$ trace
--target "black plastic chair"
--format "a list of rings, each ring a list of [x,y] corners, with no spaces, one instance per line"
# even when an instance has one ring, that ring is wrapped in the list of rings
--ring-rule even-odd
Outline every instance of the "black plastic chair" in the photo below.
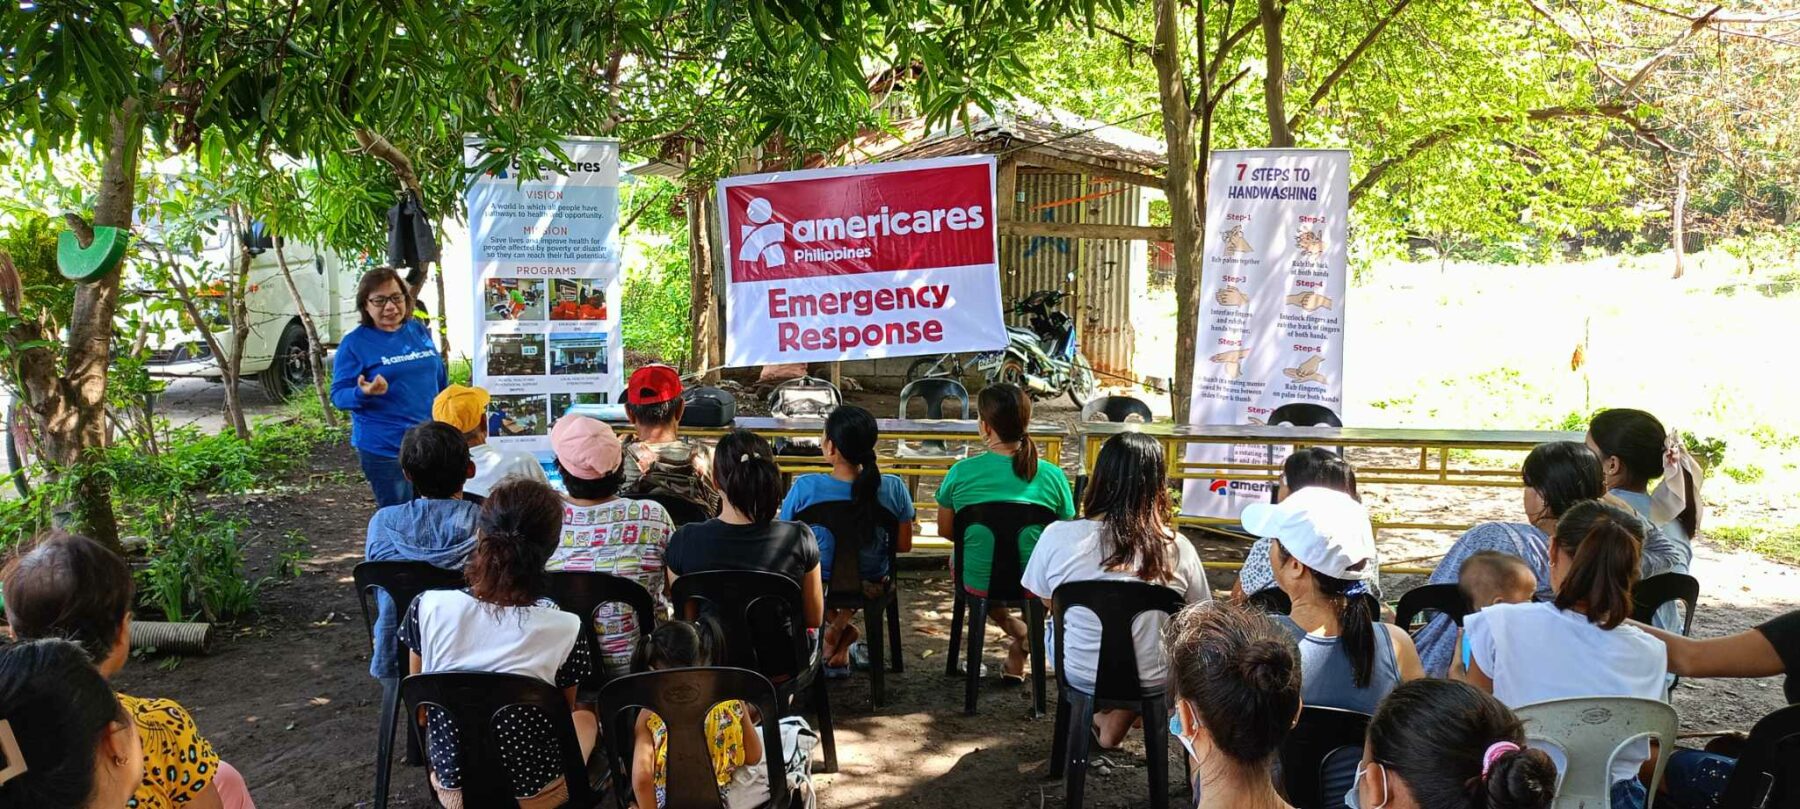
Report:
[[[833,501],[813,504],[795,515],[795,520],[827,529],[834,539],[833,564],[825,598],[827,609],[854,609],[863,611],[868,650],[872,707],[878,707],[885,702],[885,675],[887,663],[891,662],[894,672],[899,673],[904,669],[900,623],[897,553],[899,519],[885,508],[877,505],[872,516],[859,509],[851,501]],[[890,581],[879,596],[871,599],[867,596],[859,562],[861,550],[875,540],[874,529],[885,528],[889,540],[887,552]]]
[[[702,505],[679,495],[656,493],[658,494],[631,495],[630,499],[643,500],[656,503],[664,508],[672,524],[676,526],[706,521],[713,516]]]
[[[1021,581],[1025,561],[1019,551],[1020,534],[1031,526],[1045,526],[1057,520],[1051,509],[1035,504],[992,502],[966,506],[955,511],[953,546],[954,563],[957,579],[945,674],[956,677],[965,609],[968,613],[967,664],[965,668],[965,714],[974,715],[977,711],[985,623],[990,605],[1022,604],[1026,615],[1032,672],[1033,717],[1047,713],[1044,635],[1045,609],[1040,599],[1024,590]],[[966,570],[964,537],[970,525],[983,525],[994,537],[988,590],[980,593],[960,581]]]
[[[1149,787],[1149,806],[1153,809],[1168,808],[1168,702],[1164,687],[1146,688],[1140,681],[1132,623],[1142,613],[1159,611],[1172,615],[1185,605],[1182,596],[1168,587],[1132,581],[1083,581],[1064,584],[1056,588],[1053,599],[1057,627],[1055,659],[1058,665],[1059,693],[1049,774],[1065,778],[1065,805],[1071,809],[1082,806],[1094,715],[1097,708],[1126,708],[1138,711],[1143,720]],[[1067,654],[1065,643],[1068,612],[1078,607],[1090,610],[1102,626],[1094,687],[1091,694],[1074,689],[1065,673]]]
[[[1428,622],[1430,618],[1426,611],[1433,611],[1448,616],[1460,627],[1469,611],[1469,606],[1457,584],[1444,583],[1423,585],[1412,589],[1402,595],[1396,608],[1396,625],[1410,633],[1417,629],[1412,625],[1415,618],[1423,618]]]
[[[1339,416],[1329,408],[1317,404],[1302,402],[1292,402],[1278,407],[1269,415],[1266,423],[1271,426],[1285,424],[1297,427],[1327,426],[1341,428],[1343,424]],[[1332,449],[1340,457],[1345,457],[1345,447],[1339,446]],[[1269,461],[1272,465],[1275,461],[1274,446],[1269,447]],[[1276,493],[1274,487],[1270,487],[1271,501]]]
[[[960,404],[960,413],[952,417],[967,420],[971,418],[971,404],[970,395],[962,382],[946,377],[929,377],[910,382],[903,387],[899,395],[898,418],[909,419],[909,406],[914,399],[921,399],[925,405],[927,419],[945,419],[945,402],[953,398]],[[914,454],[941,456],[952,454],[945,440],[933,439],[919,442],[919,450],[910,451]],[[906,456],[909,452],[904,442],[899,442],[895,452],[897,456]]]
[[[376,591],[386,592],[395,606],[398,619],[403,621],[406,612],[418,595],[428,590],[460,588],[464,583],[463,571],[448,570],[420,561],[374,561],[358,563],[353,570],[353,581],[371,645],[374,641],[373,626],[377,616]],[[382,694],[379,723],[374,809],[386,809],[391,782],[393,745],[401,698],[401,677],[381,678]],[[420,740],[411,723],[406,723],[409,729],[406,762],[413,767],[424,763]],[[393,640],[395,653],[401,661],[407,659],[407,651],[396,634]]]
[[[1134,397],[1122,395],[1110,395],[1089,400],[1081,409],[1081,418],[1083,422],[1101,421],[1115,423],[1127,423],[1132,422],[1151,423],[1154,419],[1153,412],[1147,403]]]
[[[564,693],[549,683],[524,675],[455,671],[407,676],[401,686],[413,730],[423,736],[428,715],[422,709],[435,708],[447,714],[455,729],[454,739],[464,805],[471,807],[500,807],[517,805],[509,772],[502,758],[495,725],[502,711],[533,708],[543,713],[560,750],[570,799],[563,806],[593,809],[601,804],[602,795],[590,781]]]
[[[1685,636],[1690,632],[1700,588],[1697,578],[1686,574],[1670,572],[1649,577],[1638,582],[1632,589],[1634,604],[1632,618],[1642,623],[1650,623],[1659,609],[1665,604],[1672,601],[1680,601],[1684,609],[1684,617],[1680,632]]]
[[[1278,751],[1279,783],[1282,793],[1291,805],[1311,809],[1337,809],[1343,806],[1344,789],[1326,789],[1327,770],[1333,762],[1344,756],[1353,756],[1353,761],[1360,761],[1370,716],[1359,712],[1319,706],[1303,706],[1298,721],[1286,737]]]
[[[1271,586],[1248,596],[1247,601],[1249,605],[1271,615],[1287,615],[1291,613],[1291,598],[1283,591],[1277,587]]]
[[[667,732],[666,809],[721,809],[724,804],[716,782],[706,718],[715,705],[730,700],[742,700],[760,711],[764,754],[764,765],[768,768],[770,795],[767,807],[787,807],[790,803],[777,710],[776,688],[761,674],[741,668],[699,667],[662,670],[625,676],[608,683],[601,691],[599,706],[603,745],[614,776],[614,792],[622,809],[626,808],[630,794],[637,711],[650,710],[662,720]]]
[[[1800,809],[1800,703],[1774,711],[1757,722],[1731,775],[1721,802],[1723,809]]]
[[[637,628],[637,637],[630,673],[645,672],[644,655],[656,622],[657,614],[654,596],[636,581],[605,572],[575,571],[555,571],[550,574],[551,597],[562,610],[582,618],[582,632],[588,639],[595,661],[591,674],[580,685],[579,693],[582,703],[591,703],[597,699],[599,689],[612,678],[604,671],[599,634],[595,626],[595,612],[602,604],[622,604],[633,611]]]
[[[803,618],[800,585],[785,576],[771,572],[713,570],[679,576],[673,584],[673,602],[678,616],[691,620],[707,613],[719,622],[724,634],[724,654],[713,663],[756,671],[774,683],[784,715],[796,712],[799,695],[808,692],[817,716],[824,758],[823,772],[835,773],[838,768],[830,706],[819,645],[810,640]]]

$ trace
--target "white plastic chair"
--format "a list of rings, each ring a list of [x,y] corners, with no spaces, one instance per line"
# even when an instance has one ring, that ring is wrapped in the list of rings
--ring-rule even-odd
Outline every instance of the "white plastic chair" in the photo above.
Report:
[[[1680,731],[1677,712],[1667,703],[1651,699],[1623,697],[1587,697],[1550,700],[1519,707],[1514,711],[1524,722],[1528,744],[1539,749],[1556,749],[1565,759],[1558,776],[1554,809],[1608,809],[1611,805],[1611,764],[1628,746],[1648,739],[1656,741],[1655,766],[1647,791],[1646,809],[1653,805],[1662,776]]]

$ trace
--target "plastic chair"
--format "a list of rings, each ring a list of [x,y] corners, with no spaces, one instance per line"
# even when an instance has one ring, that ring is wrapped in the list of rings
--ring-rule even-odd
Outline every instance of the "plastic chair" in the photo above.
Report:
[[[448,570],[420,561],[370,561],[357,564],[353,570],[353,581],[371,645],[374,641],[373,626],[377,616],[375,591],[387,592],[401,619],[419,594],[429,590],[458,588],[464,585],[463,571]],[[374,809],[385,809],[390,789],[393,745],[401,698],[401,677],[381,678],[382,694],[379,723]],[[409,730],[406,762],[413,767],[424,763],[417,731]],[[395,653],[405,660],[406,652],[395,634]]]
[[[1684,609],[1684,616],[1680,634],[1687,636],[1690,631],[1700,589],[1697,579],[1687,574],[1670,572],[1649,577],[1638,582],[1632,590],[1634,604],[1632,618],[1643,623],[1650,623],[1656,613],[1663,605],[1672,601],[1680,601]]]
[[[926,419],[945,419],[945,400],[954,399],[960,403],[960,415],[954,417],[964,420],[971,419],[971,407],[970,396],[965,386],[957,380],[945,377],[930,377],[913,381],[904,386],[899,394],[898,419],[909,419],[909,406],[914,399],[923,400],[926,410]],[[911,448],[903,441],[896,441],[896,457],[951,457],[968,455],[966,449],[952,451],[945,440],[933,439],[920,442],[916,448]]]
[[[648,494],[644,495],[634,495],[631,499],[643,500],[654,502],[663,507],[673,525],[678,526],[698,522],[703,522],[711,518],[705,507],[687,498],[672,494]]]
[[[673,582],[673,600],[677,614],[690,621],[704,613],[718,620],[724,632],[724,653],[718,663],[759,672],[775,684],[778,700],[785,713],[792,713],[799,694],[809,691],[817,716],[825,762],[822,772],[835,773],[838,767],[829,699],[819,646],[812,641],[804,624],[800,585],[783,575],[760,571],[713,570],[682,575]]]
[[[958,580],[954,596],[946,670],[947,676],[956,676],[964,615],[968,611],[967,665],[965,673],[965,714],[974,715],[977,711],[985,623],[990,604],[1022,604],[1026,613],[1032,672],[1033,718],[1047,713],[1044,631],[1045,609],[1040,599],[1026,591],[1020,582],[1025,563],[1019,551],[1019,537],[1030,526],[1046,526],[1057,519],[1049,508],[1034,504],[995,502],[970,505],[955,511],[953,553]],[[988,591],[976,591],[960,580],[965,568],[966,531],[972,525],[982,525],[994,536]]]
[[[1080,419],[1084,422],[1141,423],[1151,423],[1155,418],[1148,404],[1134,397],[1122,395],[1109,395],[1089,400],[1081,409]]]
[[[509,772],[502,758],[495,725],[502,710],[530,707],[543,713],[562,754],[564,775],[570,795],[565,807],[599,807],[602,796],[589,781],[565,695],[553,685],[525,675],[456,671],[411,675],[402,682],[402,689],[413,729],[423,737],[427,720],[424,708],[435,708],[447,713],[456,730],[454,736],[463,798],[466,806],[497,807],[517,805]]]
[[[609,682],[600,692],[601,743],[611,766],[614,793],[623,809],[632,793],[630,768],[633,763],[637,712],[648,709],[660,717],[667,731],[666,809],[722,809],[724,803],[716,783],[706,719],[713,707],[727,700],[742,700],[760,711],[764,754],[763,766],[767,766],[770,798],[765,807],[787,807],[791,800],[784,766],[775,687],[761,674],[740,668],[698,667],[663,670],[629,675]]]
[[[1297,427],[1329,426],[1341,428],[1343,424],[1339,416],[1329,408],[1317,404],[1301,402],[1291,402],[1276,408],[1268,417],[1266,423],[1271,426],[1285,424]],[[1276,462],[1274,445],[1268,445],[1268,462],[1272,467]],[[1334,449],[1337,455],[1344,458],[1345,452],[1344,447],[1340,446]],[[1271,486],[1271,501],[1276,492]]]
[[[1791,705],[1771,713],[1756,723],[1728,782],[1721,804],[1726,809],[1794,809],[1800,806],[1800,705]]]
[[[1551,700],[1518,707],[1514,711],[1524,722],[1528,743],[1535,747],[1553,747],[1561,751],[1567,760],[1558,775],[1554,809],[1610,806],[1611,780],[1610,765],[1627,747],[1650,738],[1656,741],[1656,759],[1648,794],[1655,797],[1679,731],[1679,720],[1673,707],[1659,700],[1627,697],[1583,697]]]
[[[1128,708],[1138,711],[1144,722],[1150,808],[1168,809],[1168,787],[1168,705],[1165,687],[1146,687],[1140,680],[1132,623],[1141,613],[1159,611],[1172,615],[1185,606],[1182,596],[1168,587],[1134,581],[1079,581],[1057,586],[1052,599],[1058,628],[1066,627],[1069,610],[1079,607],[1091,611],[1101,624],[1101,637],[1096,659],[1097,669],[1092,694],[1073,688],[1065,672],[1067,657],[1064,631],[1055,632],[1059,690],[1049,774],[1065,778],[1065,806],[1074,809],[1082,806],[1092,733],[1093,716],[1098,708]]]
[[[1421,616],[1430,621],[1427,611],[1432,611],[1449,616],[1459,628],[1469,610],[1467,602],[1457,584],[1444,583],[1423,585],[1412,589],[1402,595],[1396,608],[1396,625],[1410,633],[1414,631],[1413,620]]]
[[[1344,789],[1327,789],[1328,772],[1334,763],[1352,755],[1352,761],[1360,761],[1370,716],[1359,712],[1321,706],[1304,706],[1294,727],[1286,736],[1278,751],[1280,789],[1290,804],[1299,807],[1342,807]]]
[[[636,581],[605,572],[577,571],[555,571],[550,574],[551,597],[562,610],[582,618],[582,633],[586,635],[596,660],[591,675],[580,684],[579,695],[581,702],[589,704],[597,700],[599,689],[611,679],[600,663],[600,640],[595,624],[595,612],[602,604],[622,604],[633,611],[637,628],[637,636],[630,671],[636,673],[646,670],[642,660],[657,619],[655,600],[651,593]]]
[[[827,609],[854,609],[863,611],[868,650],[872,707],[878,707],[885,702],[885,665],[891,661],[894,673],[902,673],[904,664],[899,605],[897,567],[898,518],[884,507],[876,505],[872,516],[848,500],[814,503],[794,516],[797,521],[826,528],[834,539],[833,564],[825,598]],[[875,531],[877,527],[886,529],[889,539],[887,554],[890,582],[880,595],[872,599],[867,596],[859,562],[862,549],[875,541]]]

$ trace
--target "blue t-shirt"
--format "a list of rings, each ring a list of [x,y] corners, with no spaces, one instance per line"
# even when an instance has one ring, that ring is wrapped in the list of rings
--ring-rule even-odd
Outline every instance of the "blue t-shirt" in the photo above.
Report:
[[[374,455],[396,457],[405,432],[418,423],[431,420],[432,400],[448,385],[447,370],[425,325],[413,318],[391,333],[370,326],[359,326],[346,334],[335,354],[331,395],[333,406],[351,413],[351,446]],[[370,381],[378,374],[387,380],[388,392],[376,396],[364,395],[357,383],[359,375]]]
[[[796,514],[817,503],[851,501],[853,483],[835,479],[825,472],[802,475],[794,480],[782,504],[778,519],[793,520]],[[906,523],[914,520],[915,510],[909,489],[899,476],[882,474],[877,496],[877,503],[893,514],[899,522]],[[886,569],[889,544],[894,538],[886,536],[886,531],[877,528],[875,545],[862,548],[859,561],[863,578],[877,581],[893,572]],[[835,539],[824,526],[813,525],[812,529],[819,545],[821,576],[829,582],[833,565]]]

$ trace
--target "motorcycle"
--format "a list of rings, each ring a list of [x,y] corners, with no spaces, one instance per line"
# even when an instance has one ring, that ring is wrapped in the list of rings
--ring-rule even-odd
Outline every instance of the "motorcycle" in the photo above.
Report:
[[[1057,308],[1068,296],[1060,290],[1040,290],[1015,303],[1008,312],[1026,316],[1029,327],[1008,326],[1009,343],[1003,350],[978,354],[970,364],[951,354],[919,358],[908,370],[908,380],[938,376],[960,378],[971,370],[979,372],[987,384],[1008,383],[1020,386],[1035,400],[1066,394],[1077,407],[1084,405],[1094,392],[1096,384],[1094,370],[1080,351],[1077,330],[1073,319]]]

